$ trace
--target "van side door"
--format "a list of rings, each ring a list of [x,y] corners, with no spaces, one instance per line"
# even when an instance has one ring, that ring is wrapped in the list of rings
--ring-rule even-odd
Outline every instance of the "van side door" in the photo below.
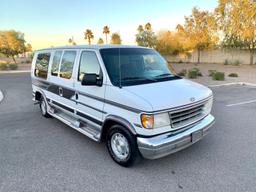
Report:
[[[76,113],[78,117],[93,127],[97,129],[101,128],[104,111],[103,110],[104,106],[105,84],[105,79],[106,79],[103,75],[102,69],[96,51],[92,50],[81,50],[79,62],[77,72],[77,77],[75,81],[76,97],[76,108],[77,112]],[[87,74],[96,74],[98,78],[102,78],[102,85],[83,85],[81,84],[83,77]]]
[[[66,50],[56,50],[54,54],[53,61],[51,66],[51,70],[49,79],[50,85],[48,89],[48,90],[51,94],[50,99],[52,104],[56,106],[65,112],[68,112],[74,115],[75,111],[75,107],[76,107],[74,99],[75,99],[74,80],[74,68],[78,53],[78,50],[68,49]]]

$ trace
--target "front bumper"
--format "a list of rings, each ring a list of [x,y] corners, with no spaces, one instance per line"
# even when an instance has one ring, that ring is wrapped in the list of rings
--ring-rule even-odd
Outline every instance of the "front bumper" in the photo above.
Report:
[[[149,138],[137,137],[137,139],[138,147],[143,157],[147,159],[155,159],[163,157],[176,152],[185,148],[202,139],[208,132],[210,128],[214,123],[215,122],[215,118],[210,114],[196,124],[189,128],[183,131],[177,132],[179,131],[167,133],[156,136],[151,137]]]

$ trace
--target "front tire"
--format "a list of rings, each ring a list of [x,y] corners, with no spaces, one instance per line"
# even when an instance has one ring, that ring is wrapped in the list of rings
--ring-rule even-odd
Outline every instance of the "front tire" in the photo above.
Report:
[[[47,109],[47,104],[44,98],[42,97],[40,97],[40,101],[39,104],[42,116],[47,117],[45,118],[49,118],[52,116],[48,114]]]
[[[125,167],[129,167],[138,162],[141,158],[137,145],[136,138],[132,133],[122,126],[120,125],[115,125],[110,128],[110,129],[107,134],[107,147],[110,155],[114,161],[120,165]]]

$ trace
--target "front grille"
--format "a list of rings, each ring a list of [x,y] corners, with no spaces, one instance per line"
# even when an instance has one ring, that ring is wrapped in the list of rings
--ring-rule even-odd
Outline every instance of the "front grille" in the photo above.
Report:
[[[171,112],[169,113],[170,117],[171,123],[172,128],[177,129],[191,124],[194,123],[199,120],[204,116],[203,108],[204,108],[205,103],[196,105],[191,107],[186,108],[176,111]]]

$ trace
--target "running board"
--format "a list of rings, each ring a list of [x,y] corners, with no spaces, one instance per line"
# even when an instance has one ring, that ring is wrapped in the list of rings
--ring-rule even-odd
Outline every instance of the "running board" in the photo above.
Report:
[[[89,126],[87,123],[83,122],[80,121],[76,119],[71,117],[63,112],[60,111],[56,109],[52,109],[52,107],[49,111],[49,114],[59,120],[76,130],[92,139],[93,140],[97,142],[101,141],[100,140],[100,131],[95,129],[95,128]]]

